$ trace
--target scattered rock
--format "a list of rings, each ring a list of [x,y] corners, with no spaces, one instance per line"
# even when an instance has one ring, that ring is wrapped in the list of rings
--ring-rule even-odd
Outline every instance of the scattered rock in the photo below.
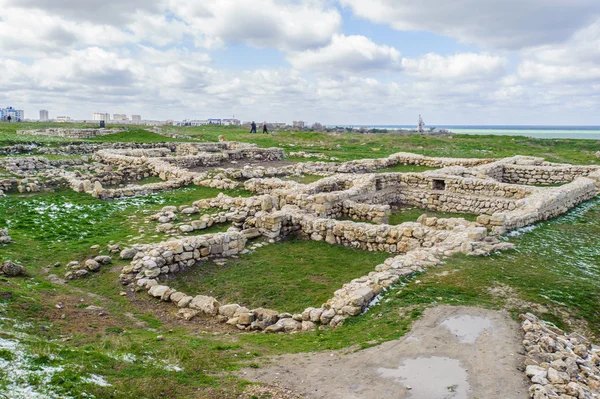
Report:
[[[14,277],[25,276],[28,274],[27,273],[24,267],[15,263],[11,261],[6,261],[0,265],[0,269],[1,273],[9,277]]]

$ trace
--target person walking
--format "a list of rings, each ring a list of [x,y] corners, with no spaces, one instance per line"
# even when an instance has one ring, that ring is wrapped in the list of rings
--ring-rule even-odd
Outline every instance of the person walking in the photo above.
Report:
[[[267,121],[263,122],[262,129],[263,127],[263,133],[268,134],[268,131],[266,122]]]
[[[252,120],[250,133],[257,133],[257,127],[255,122],[253,121]]]

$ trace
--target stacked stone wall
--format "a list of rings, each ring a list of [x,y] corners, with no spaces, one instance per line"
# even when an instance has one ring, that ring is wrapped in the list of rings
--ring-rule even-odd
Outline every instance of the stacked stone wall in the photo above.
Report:
[[[195,236],[179,240],[174,240],[157,244],[139,245],[133,248],[137,251],[130,265],[123,268],[120,281],[129,282],[145,278],[152,279],[183,271],[195,265],[201,260],[211,257],[225,257],[239,254],[245,247],[247,241],[244,235],[238,232],[229,232],[210,235]]]
[[[502,177],[502,181],[515,184],[532,185],[552,185],[568,183],[579,177],[586,177],[593,173],[598,171],[600,168],[596,166],[587,166],[565,165],[549,166],[543,165],[539,166],[535,165],[504,165]]]
[[[598,185],[600,181],[600,172],[593,178],[579,178],[571,183],[558,187],[554,187],[546,188],[529,197],[519,202],[517,208],[508,212],[497,212],[490,216],[486,215],[482,215],[476,220],[481,224],[485,225],[493,231],[500,234],[516,229],[530,225],[539,221],[547,220],[564,213],[580,203],[594,198],[598,192]]]
[[[52,128],[47,129],[35,130],[20,130],[15,133],[22,135],[37,136],[60,137],[78,139],[83,139],[104,136],[106,135],[124,132],[126,130],[120,129],[74,129]]]

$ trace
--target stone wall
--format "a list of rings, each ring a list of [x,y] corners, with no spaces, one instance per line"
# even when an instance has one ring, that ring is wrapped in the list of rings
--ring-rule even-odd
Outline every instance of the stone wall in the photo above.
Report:
[[[600,166],[592,165],[578,165],[562,164],[547,162],[542,158],[519,156],[507,158],[485,165],[473,168],[472,173],[480,177],[487,177],[495,179],[499,181],[513,184],[530,185],[554,185],[568,183],[579,177],[586,177],[596,172],[600,171]]]
[[[144,245],[139,245],[133,248],[138,252],[134,256],[131,264],[123,268],[121,275],[121,281],[126,282],[142,279],[152,279],[183,271],[195,265],[201,260],[212,256],[224,257],[236,255],[244,249],[247,240],[244,235],[238,232],[228,232],[209,235],[198,236],[156,244]]]
[[[163,301],[170,302],[179,307],[178,316],[188,320],[201,313],[217,317],[221,321],[244,330],[261,330],[267,332],[289,332],[315,330],[319,325],[340,326],[346,318],[362,313],[381,292],[401,278],[441,263],[443,257],[461,253],[472,255],[485,255],[497,250],[511,249],[512,245],[487,236],[487,231],[476,223],[458,219],[421,218],[421,223],[408,223],[401,226],[376,226],[358,223],[319,219],[288,206],[281,211],[271,212],[260,211],[253,217],[247,218],[242,231],[215,235],[209,235],[151,245],[140,245],[122,252],[122,258],[133,259],[131,264],[123,268],[120,280],[126,284],[133,283],[147,290],[148,294]],[[242,251],[245,246],[247,231],[256,230],[266,237],[280,239],[294,232],[309,239],[327,240],[330,235],[350,241],[369,243],[373,250],[386,250],[384,240],[405,238],[412,243],[406,253],[388,259],[369,274],[351,281],[335,292],[332,298],[320,307],[310,307],[300,314],[291,314],[263,308],[251,310],[237,304],[222,304],[214,297],[203,295],[192,296],[187,293],[179,292],[164,284],[170,274],[177,273],[191,267],[202,267],[203,260],[211,256],[232,256]],[[385,230],[388,234],[380,241]],[[234,199],[239,205],[244,201]],[[165,212],[174,210],[166,207]]]
[[[20,130],[15,133],[22,135],[37,136],[61,137],[65,138],[82,139],[97,137],[112,134],[124,132],[124,129],[74,129],[52,128],[47,129],[33,130]]]
[[[310,209],[323,217],[339,217],[348,215],[343,206],[344,201],[375,205],[401,204],[421,207],[427,209],[451,212],[464,212],[476,214],[491,214],[495,212],[515,209],[519,200],[533,194],[537,189],[528,187],[507,184],[488,179],[465,178],[443,174],[442,170],[438,172],[412,173],[395,173],[333,176],[308,185],[302,185],[277,179],[257,179],[246,182],[244,186],[247,190],[261,194],[268,193],[279,197],[282,204],[293,204],[305,209]],[[371,217],[386,217],[378,214],[379,209],[374,209],[370,216],[367,207],[361,220],[376,220]]]
[[[0,191],[5,192],[12,192],[16,190],[18,185],[18,180],[14,178],[10,178],[8,179],[0,179]]]
[[[505,232],[530,225],[539,221],[547,220],[562,214],[580,203],[594,198],[598,192],[598,185],[600,181],[600,173],[593,178],[579,178],[571,183],[558,187],[552,187],[537,191],[534,195],[519,201],[516,209],[506,212],[496,212],[490,216],[486,215],[482,215],[478,217],[477,221],[499,234],[504,234]]]
[[[557,165],[515,165],[504,165],[502,181],[515,184],[534,185],[553,185],[571,182],[579,177],[586,177],[595,172],[599,171],[600,168],[596,166]]]

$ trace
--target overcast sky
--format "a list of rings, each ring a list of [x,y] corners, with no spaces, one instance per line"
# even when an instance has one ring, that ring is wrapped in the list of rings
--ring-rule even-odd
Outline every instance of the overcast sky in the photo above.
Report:
[[[0,105],[24,109],[28,118],[37,118],[41,109],[48,109],[52,118],[64,114],[78,119],[91,118],[91,112],[141,114],[144,119],[171,119],[221,117],[290,122],[295,119],[330,124],[415,124],[420,113],[429,124],[559,124],[600,125],[600,0],[185,0],[0,0]]]

